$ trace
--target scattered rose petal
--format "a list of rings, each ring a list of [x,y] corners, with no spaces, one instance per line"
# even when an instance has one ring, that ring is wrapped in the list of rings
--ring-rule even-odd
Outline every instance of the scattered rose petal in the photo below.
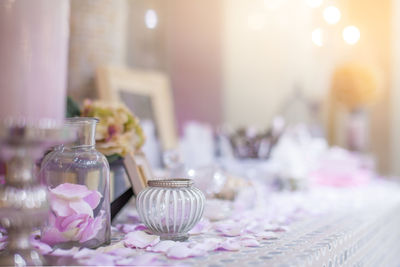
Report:
[[[158,255],[156,254],[141,254],[143,255],[139,255],[133,258],[126,258],[117,260],[116,263],[118,265],[128,265],[133,266],[131,265],[146,266],[164,265],[166,264],[161,264],[163,263],[158,260]]]
[[[204,233],[211,229],[211,225],[209,220],[205,218],[202,218],[194,227],[193,229],[189,231],[189,234],[194,235],[195,235],[199,234]]]
[[[236,236],[238,236],[242,234],[244,228],[242,224],[240,222],[230,221],[222,221],[215,225],[215,230],[221,233],[222,235],[231,237]]]
[[[148,251],[160,253],[166,253],[171,247],[175,246],[180,242],[177,242],[169,240],[163,240],[165,241],[160,241],[159,243],[152,247],[147,247],[146,251],[147,250]]]
[[[160,241],[160,237],[155,235],[150,235],[146,233],[143,231],[134,231],[136,232],[131,232],[127,234],[124,240],[124,245],[131,248],[145,248],[149,246],[153,246],[159,242]]]
[[[256,247],[260,246],[260,243],[255,239],[242,239],[244,240],[240,240],[240,242],[241,246],[248,247]]]
[[[59,249],[59,248],[50,253],[51,255],[60,256],[72,256],[77,253],[79,249],[77,247],[73,247],[73,248],[67,250],[63,249]]]
[[[77,259],[83,258],[86,258],[94,256],[96,254],[96,250],[86,248],[83,248],[79,251],[72,256]]]
[[[222,240],[214,238],[208,238],[203,241],[204,242],[198,243],[194,243],[190,244],[190,247],[193,249],[208,251],[213,251],[217,249],[222,241]]]
[[[236,251],[240,250],[241,246],[239,241],[228,239],[220,243],[220,244],[217,250],[235,251]]]
[[[121,257],[125,257],[133,255],[134,251],[131,249],[123,247],[124,248],[117,248],[108,252],[108,254]]]
[[[95,266],[114,266],[115,264],[116,257],[108,254],[97,254],[87,259],[83,259],[79,260],[79,262],[86,265]]]
[[[262,232],[255,234],[255,236],[260,238],[263,239],[276,239],[279,237],[273,232]]]
[[[169,258],[178,259],[182,259],[192,257],[201,256],[206,254],[207,252],[203,250],[200,250],[189,248],[188,245],[189,244],[181,243],[177,245],[172,247],[167,251],[166,256]]]

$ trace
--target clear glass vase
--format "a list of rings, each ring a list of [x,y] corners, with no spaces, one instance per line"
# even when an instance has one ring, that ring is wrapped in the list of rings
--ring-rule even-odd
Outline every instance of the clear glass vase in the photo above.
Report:
[[[148,187],[139,193],[136,200],[136,206],[140,217],[143,222],[154,234],[159,235],[162,240],[166,240],[183,241],[188,239],[188,233],[200,220],[204,211],[205,199],[204,195],[200,190],[193,186],[193,180],[180,178],[178,179],[154,180],[148,181]]]
[[[49,187],[50,212],[47,224],[41,231],[41,237],[42,241],[56,247],[69,248],[74,246],[93,248],[110,243],[110,210],[109,165],[105,156],[95,149],[95,131],[98,120],[94,118],[71,118],[66,120],[66,127],[76,131],[77,137],[73,143],[56,147],[43,159],[40,172],[41,179]]]

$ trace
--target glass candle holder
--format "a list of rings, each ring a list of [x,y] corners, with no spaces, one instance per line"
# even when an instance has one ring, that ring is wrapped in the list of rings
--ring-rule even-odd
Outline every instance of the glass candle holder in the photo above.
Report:
[[[159,235],[161,239],[166,240],[183,241],[188,239],[188,233],[202,217],[204,210],[205,198],[203,194],[200,190],[193,186],[193,181],[190,179],[168,179],[166,180],[152,180],[148,181],[148,187],[139,193],[137,197],[136,204],[139,215],[144,224],[151,230],[154,235]]]
[[[73,128],[77,134],[76,140],[71,144],[58,146],[43,159],[40,172],[42,180],[49,187],[50,213],[46,226],[42,230],[41,237],[42,241],[56,247],[67,248],[75,246],[93,248],[110,243],[110,202],[109,179],[109,165],[105,156],[95,149],[95,130],[98,120],[94,118],[71,118],[66,120],[66,127]]]

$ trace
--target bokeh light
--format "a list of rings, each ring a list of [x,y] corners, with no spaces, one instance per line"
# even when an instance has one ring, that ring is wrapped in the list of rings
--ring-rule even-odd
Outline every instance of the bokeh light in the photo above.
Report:
[[[317,8],[321,6],[323,2],[323,0],[306,0],[307,5],[312,8]]]
[[[333,6],[329,6],[325,8],[323,12],[323,16],[325,20],[328,24],[335,24],[339,22],[341,17],[341,13],[339,9],[337,7]]]
[[[156,27],[158,23],[158,18],[157,14],[154,9],[150,9],[146,11],[145,16],[145,24],[147,28],[152,29],[156,28]]]
[[[359,41],[360,37],[360,33],[359,29],[355,26],[348,26],[344,28],[342,35],[345,42],[351,45],[353,45],[357,43]]]
[[[312,40],[312,42],[316,45],[320,47],[322,47],[324,43],[323,37],[324,33],[322,29],[320,28],[318,28],[313,31],[311,36]]]

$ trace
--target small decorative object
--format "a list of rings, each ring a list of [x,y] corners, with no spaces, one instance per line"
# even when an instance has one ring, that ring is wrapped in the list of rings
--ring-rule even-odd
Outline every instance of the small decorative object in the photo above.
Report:
[[[200,190],[193,186],[193,181],[190,179],[167,179],[165,180],[148,180],[148,187],[137,195],[136,206],[141,219],[144,223],[154,234],[159,235],[161,239],[165,239],[179,241],[183,241],[188,239],[188,233],[196,224],[201,218],[204,212],[205,198],[203,194]]]
[[[335,71],[332,79],[330,116],[329,121],[330,141],[334,141],[334,128],[335,130],[337,104],[341,104],[345,108],[348,113],[347,125],[345,127],[346,134],[345,135],[346,144],[349,149],[356,151],[364,151],[368,145],[368,133],[369,129],[368,116],[368,107],[375,103],[379,98],[381,94],[381,86],[379,77],[373,69],[365,65],[357,63],[348,63],[338,67]]]
[[[272,149],[278,141],[280,136],[284,129],[284,121],[280,118],[276,118],[272,123],[271,127],[267,131],[261,132],[257,132],[257,130],[253,128],[240,128],[234,132],[229,135],[230,143],[232,147],[234,156],[240,159],[264,159],[269,158]]]
[[[51,212],[49,216],[47,226],[42,229],[42,240],[50,245],[64,248],[74,246],[94,248],[110,242],[110,217],[109,166],[105,156],[95,149],[95,130],[98,119],[77,117],[66,119],[66,128],[76,130],[77,138],[72,144],[58,146],[44,158],[40,171],[42,179],[46,182],[49,188]]]

